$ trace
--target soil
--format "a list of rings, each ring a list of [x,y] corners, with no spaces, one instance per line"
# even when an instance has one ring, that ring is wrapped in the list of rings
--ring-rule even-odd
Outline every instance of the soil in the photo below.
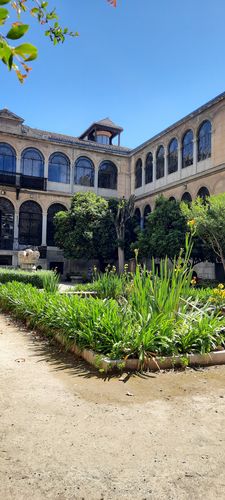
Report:
[[[81,361],[35,334],[13,323],[11,319],[1,315],[0,320],[0,500],[80,499],[89,500],[129,499],[206,500],[225,498],[225,366],[197,370],[187,369],[183,371],[136,375],[122,374],[105,378]]]

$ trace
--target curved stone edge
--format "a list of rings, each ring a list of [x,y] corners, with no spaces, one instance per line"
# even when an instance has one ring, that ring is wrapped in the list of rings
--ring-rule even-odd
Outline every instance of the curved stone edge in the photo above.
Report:
[[[158,371],[162,369],[172,369],[176,367],[192,366],[208,366],[225,364],[225,350],[217,351],[206,354],[190,354],[171,357],[166,357],[146,358],[144,365],[144,369],[148,369],[152,371]],[[136,371],[140,370],[141,365],[139,359],[116,360],[112,360],[94,352],[94,351],[87,349],[81,349],[75,344],[70,345],[67,350],[80,357],[93,366],[106,372],[116,369],[121,370],[121,369],[126,370]],[[65,340],[59,333],[54,337],[59,343],[65,346],[67,345]]]

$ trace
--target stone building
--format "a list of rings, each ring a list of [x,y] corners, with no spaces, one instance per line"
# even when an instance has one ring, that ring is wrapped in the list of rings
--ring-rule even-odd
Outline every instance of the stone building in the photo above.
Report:
[[[160,193],[171,199],[190,201],[198,195],[203,196],[225,192],[225,92],[188,115],[133,150],[120,146],[120,136],[123,129],[112,122],[108,118],[94,123],[78,138],[35,129],[26,126],[23,119],[6,109],[0,110],[0,265],[18,265],[18,250],[28,247],[38,247],[41,253],[41,265],[45,268],[58,267],[64,274],[71,270],[71,264],[65,260],[61,251],[55,247],[53,219],[56,211],[69,209],[71,197],[76,192],[89,190],[105,197],[128,197],[133,192],[136,197],[136,215],[143,227],[146,215],[154,208],[156,198]]]

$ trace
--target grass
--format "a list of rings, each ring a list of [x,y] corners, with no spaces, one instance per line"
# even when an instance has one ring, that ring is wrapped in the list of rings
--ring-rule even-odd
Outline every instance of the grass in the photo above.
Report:
[[[18,269],[0,268],[0,284],[11,282],[15,282],[13,281],[20,282],[26,284],[31,284],[35,287],[39,289],[43,288],[49,284],[54,281],[55,273],[52,271],[40,270],[42,271],[33,271],[29,272]]]

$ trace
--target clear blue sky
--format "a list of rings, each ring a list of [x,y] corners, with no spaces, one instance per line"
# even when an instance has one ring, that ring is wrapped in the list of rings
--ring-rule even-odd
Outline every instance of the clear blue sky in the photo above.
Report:
[[[39,46],[39,59],[32,63],[33,69],[26,83],[21,87],[14,74],[7,73],[0,65],[0,107],[7,107],[24,118],[27,125],[52,131],[78,136],[94,121],[108,117],[124,128],[121,144],[131,147],[135,147],[166,127],[225,90],[225,0],[190,0],[186,2],[179,0],[119,0],[117,9],[110,7],[105,0],[49,0],[50,5],[56,6],[61,19],[61,23],[80,33],[79,39],[70,39],[62,46],[54,48],[42,34],[39,26],[25,38]]]

